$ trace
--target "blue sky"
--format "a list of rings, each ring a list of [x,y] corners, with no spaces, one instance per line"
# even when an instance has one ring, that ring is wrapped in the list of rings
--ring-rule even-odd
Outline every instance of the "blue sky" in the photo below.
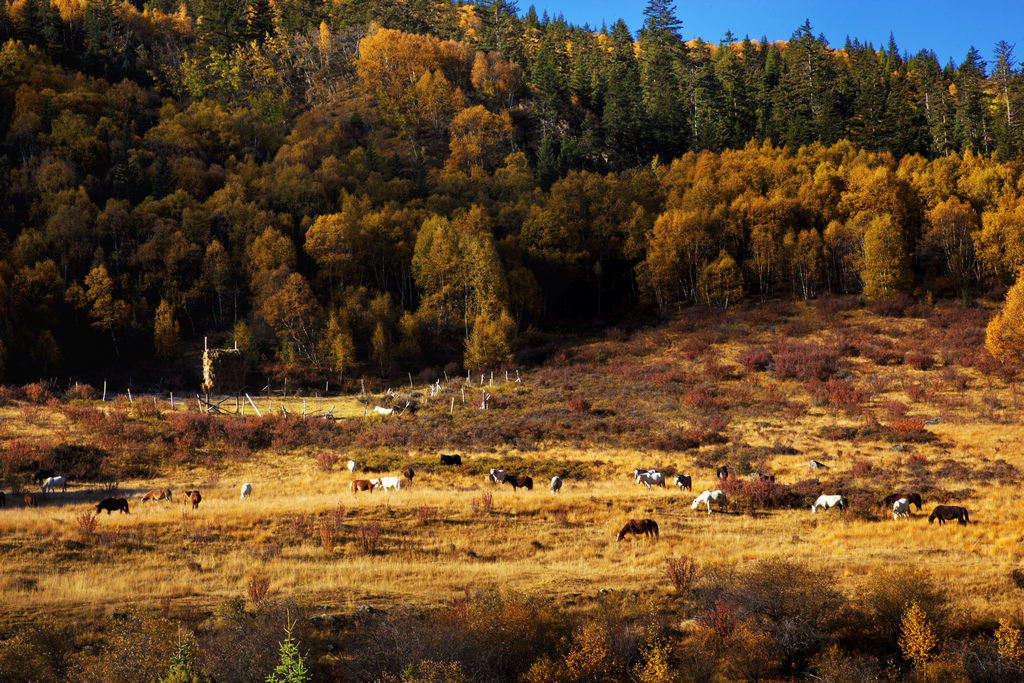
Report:
[[[923,49],[933,50],[943,66],[951,58],[958,64],[973,44],[987,63],[993,62],[993,47],[1000,39],[1016,45],[1015,60],[1019,65],[1024,59],[1024,0],[996,0],[979,4],[946,0],[857,0],[842,2],[826,0],[698,0],[694,2],[676,2],[676,14],[683,22],[682,35],[686,41],[697,37],[717,44],[729,29],[740,38],[748,34],[753,39],[786,40],[808,18],[816,34],[823,34],[832,46],[841,48],[847,36],[871,43],[877,48],[886,46],[891,32],[900,51],[912,55]],[[539,15],[545,10],[552,16],[563,15],[570,23],[600,27],[604,21],[609,25],[622,17],[634,34],[642,24],[646,0],[623,1],[601,0],[518,0],[523,14],[533,3]]]

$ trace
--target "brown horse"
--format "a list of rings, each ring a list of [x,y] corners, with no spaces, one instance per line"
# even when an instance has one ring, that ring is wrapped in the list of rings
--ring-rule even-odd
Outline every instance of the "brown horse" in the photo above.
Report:
[[[25,493],[23,497],[24,502],[26,507],[37,507],[39,500],[36,493]]]
[[[350,482],[350,490],[354,495],[360,491],[368,491],[372,493],[374,486],[370,480],[360,479],[362,480],[354,480]]]
[[[106,498],[99,502],[96,507],[96,514],[98,514],[102,511],[106,511],[108,515],[113,511],[118,510],[125,514],[129,514],[129,508],[127,500],[123,498],[114,498]]]
[[[183,504],[191,503],[194,510],[197,509],[202,499],[201,494],[199,490],[187,490],[183,492]]]
[[[958,506],[937,505],[934,509],[928,519],[929,523],[937,519],[940,525],[947,521],[957,520],[958,524],[966,526],[969,521],[969,516],[966,508]]]
[[[404,477],[411,482],[415,475],[415,471],[411,465],[405,467],[402,471]]]
[[[637,520],[631,518],[617,534],[617,541],[621,541],[627,534],[652,536],[658,538],[659,532],[657,523],[651,519],[645,519]]]
[[[530,476],[520,475],[506,474],[504,481],[512,486],[514,493],[517,488],[524,487],[528,490],[532,491],[533,485],[533,481]]]
[[[159,501],[164,500],[168,502],[172,501],[172,492],[170,488],[165,489],[154,489],[146,493],[142,498],[142,502],[155,501]]]

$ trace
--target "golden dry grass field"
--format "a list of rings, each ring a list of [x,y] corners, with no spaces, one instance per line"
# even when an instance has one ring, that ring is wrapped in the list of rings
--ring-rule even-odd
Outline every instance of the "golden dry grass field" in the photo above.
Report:
[[[637,332],[627,341],[603,339],[585,344],[510,383],[485,384],[495,407],[481,412],[451,382],[437,398],[421,385],[419,412],[393,418],[367,418],[357,432],[391,429],[395,420],[424,424],[434,418],[467,428],[485,412],[499,423],[540,407],[558,419],[612,420],[636,415],[642,431],[601,446],[587,431],[599,423],[566,422],[562,427],[581,430],[577,440],[548,436],[520,449],[509,436],[492,445],[436,447],[337,445],[258,449],[233,460],[157,464],[155,475],[119,479],[116,494],[130,499],[131,514],[89,514],[106,492],[99,484],[72,480],[67,491],[47,494],[31,509],[7,488],[7,507],[0,510],[0,628],[47,616],[71,620],[131,609],[172,614],[204,612],[228,598],[248,595],[251,581],[267,580],[270,595],[343,614],[359,607],[436,606],[476,591],[511,589],[585,611],[603,590],[655,597],[674,592],[665,569],[669,558],[692,557],[704,571],[717,566],[743,567],[771,558],[834,570],[841,592],[853,596],[874,576],[900,566],[920,567],[939,579],[954,610],[990,622],[1019,610],[1021,592],[1010,576],[1022,564],[1024,529],[1020,499],[1024,428],[1012,379],[977,365],[962,365],[925,341],[950,337],[949,325],[928,336],[928,320],[883,318],[859,309],[835,314],[831,330],[806,325],[816,312],[801,307],[777,320],[736,318],[711,327],[670,327]],[[873,363],[864,350],[843,356],[838,380],[862,392],[852,400],[814,398],[819,383],[780,375],[781,351],[776,347],[775,373],[744,367],[744,351],[800,335],[801,343],[841,346],[846,335],[856,333],[934,355],[933,367]],[[807,505],[760,507],[741,499],[725,513],[690,510],[690,502],[699,491],[717,487],[714,465],[728,463],[743,474],[752,469],[773,473],[778,487],[850,495],[851,510],[812,513]],[[79,425],[58,407],[14,402],[0,410],[1,437],[8,445],[41,439],[74,441]],[[720,439],[685,450],[651,448],[642,429],[680,431],[716,420]],[[637,486],[631,472],[638,466],[668,467],[693,476],[693,492]],[[416,479],[399,491],[352,494],[351,479],[399,474],[403,463],[414,463]],[[888,492],[923,489],[924,509],[898,522],[873,504]],[[487,467],[504,463],[517,473],[535,475],[532,492],[484,481]],[[938,503],[964,505],[970,512],[969,526],[928,524],[928,513]],[[628,518],[653,518],[661,526],[659,539],[614,538]],[[336,403],[349,420],[362,421],[363,400],[344,397],[307,402],[310,413]],[[643,372],[676,368],[684,379],[667,385],[630,379],[625,365]],[[920,437],[923,419],[935,418],[921,437],[903,441],[884,425],[912,419]],[[173,503],[137,501],[142,492],[168,486],[176,492]],[[343,465],[350,457],[391,467],[350,475]],[[179,492],[192,486],[203,491],[199,509],[182,506]],[[443,467],[436,463],[439,452],[460,453],[464,467]],[[549,474],[569,472],[558,495],[548,492]],[[584,396],[589,405],[566,411],[567,399]],[[253,496],[240,500],[241,483],[252,482]],[[809,471],[811,458],[827,463],[828,471]],[[288,412],[300,414],[302,399],[289,398]],[[339,460],[328,469],[319,457],[327,451]]]

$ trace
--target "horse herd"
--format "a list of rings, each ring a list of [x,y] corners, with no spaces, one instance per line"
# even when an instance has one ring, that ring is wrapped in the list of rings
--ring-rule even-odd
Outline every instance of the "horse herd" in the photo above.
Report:
[[[33,476],[33,483],[41,485],[41,493],[48,493],[55,492],[58,488],[62,492],[67,492],[67,477],[55,474],[53,469],[39,469]],[[103,512],[120,512],[124,514],[130,514],[128,498],[120,497],[107,497],[96,503],[96,514]],[[172,502],[174,494],[170,488],[154,489],[136,497],[142,503],[159,501]],[[183,505],[191,504],[194,510],[198,508],[202,498],[201,492],[197,489],[190,489],[182,492],[181,500]],[[36,507],[41,502],[36,492],[24,492],[23,499],[26,507]],[[242,485],[240,491],[241,500],[252,496],[253,488],[251,484],[247,482]],[[6,494],[0,490],[0,507],[6,507]]]
[[[882,502],[882,509],[892,509],[893,519],[910,518],[910,505],[914,504],[919,512],[922,508],[922,498],[918,492],[890,494]],[[968,510],[962,506],[937,505],[928,519],[929,524],[937,520],[941,526],[946,521],[956,520],[958,524],[966,526],[970,520]],[[710,516],[713,503],[723,513],[728,505],[727,494],[721,489],[712,490],[708,489],[697,495],[690,506],[694,510],[705,504]],[[640,520],[630,519],[617,535],[617,540],[621,541],[628,534],[658,537],[658,527],[654,520],[646,519]],[[837,508],[842,513],[849,505],[847,498],[841,495],[821,494],[811,506],[811,513]],[[655,485],[665,488],[665,475],[655,469],[637,468],[633,473],[636,483],[645,485],[648,489]],[[688,475],[676,474],[673,483],[681,489],[691,490],[692,478]],[[721,482],[729,477],[728,466],[717,467],[716,475]],[[750,478],[774,481],[774,475],[767,475],[757,472]],[[815,461],[810,461],[814,464],[824,467]]]
[[[369,479],[353,479],[348,486],[353,495],[361,491],[372,492],[379,488],[385,491],[402,489],[402,481],[412,482],[416,472],[411,465],[402,469],[402,477],[388,476]],[[882,502],[883,509],[891,509],[894,520],[909,517],[911,504],[922,510],[922,496],[916,492],[890,494]],[[508,483],[514,491],[521,488],[533,491],[533,478],[527,475],[515,474],[492,467],[484,479],[493,484]],[[723,514],[726,510],[729,502],[725,491],[719,488],[704,490],[692,500],[691,509],[696,510],[703,504],[710,516],[713,505]],[[940,525],[953,520],[964,527],[970,521],[968,511],[961,506],[937,505],[928,518],[929,524],[937,520]],[[657,523],[650,519],[629,519],[615,537],[620,541],[630,534],[657,538],[659,532]],[[38,469],[32,480],[40,486],[43,493],[67,490],[67,478],[47,469]],[[666,487],[666,475],[654,468],[638,468],[633,471],[634,481],[650,490],[654,486]],[[848,508],[849,502],[844,496],[835,494],[821,494],[811,506],[811,514],[835,508],[842,512]],[[127,498],[107,497],[96,504],[96,513],[118,511],[124,514],[130,514]],[[170,488],[151,490],[139,497],[141,502],[158,501],[172,502],[173,494]],[[191,504],[193,510],[197,509],[203,497],[198,489],[190,489],[182,492],[182,505]],[[672,483],[681,490],[692,491],[692,476],[676,473]],[[440,464],[447,466],[462,466],[461,455],[440,454]],[[553,476],[550,482],[550,493],[555,494],[561,491],[563,481],[560,476]],[[247,482],[240,487],[240,498],[244,500],[253,494],[253,486]],[[720,481],[726,480],[730,474],[727,465],[716,468],[716,475]],[[25,506],[36,506],[38,501],[35,493],[24,493]],[[353,475],[359,465],[353,460],[348,460],[347,468]],[[774,476],[755,473],[752,477],[774,481]],[[6,495],[0,490],[0,507],[6,506]]]

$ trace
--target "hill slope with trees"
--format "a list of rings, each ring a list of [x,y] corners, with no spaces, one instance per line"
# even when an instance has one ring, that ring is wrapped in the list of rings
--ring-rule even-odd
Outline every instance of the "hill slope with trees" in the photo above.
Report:
[[[700,302],[726,307],[742,298],[813,297],[823,293],[972,297],[1009,284],[1024,261],[1021,232],[1022,77],[1009,44],[997,44],[991,68],[974,49],[958,64],[940,65],[932,52],[903,56],[893,42],[880,50],[853,40],[838,50],[803,24],[786,44],[726,37],[718,44],[682,40],[675,8],[662,0],[649,1],[643,27],[578,27],[499,0],[470,5],[441,2],[157,2],[139,6],[108,1],[20,0],[0,7],[0,380],[22,381],[113,366],[173,367],[182,352],[207,335],[312,379],[460,367],[479,368],[530,357],[528,330],[620,320]]]

